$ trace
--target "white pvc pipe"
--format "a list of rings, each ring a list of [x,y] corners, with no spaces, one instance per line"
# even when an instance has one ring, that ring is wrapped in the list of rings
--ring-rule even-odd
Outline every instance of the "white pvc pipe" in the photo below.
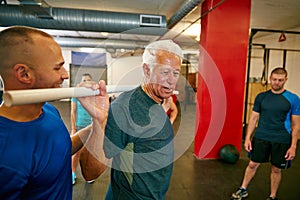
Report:
[[[4,91],[3,96],[3,100],[5,105],[9,107],[12,106],[18,105],[38,103],[50,101],[53,101],[61,99],[70,98],[75,97],[73,98],[81,97],[98,95],[100,93],[99,90],[93,90],[88,88],[82,87],[71,87],[69,88],[57,88],[39,89],[17,90]],[[106,86],[107,92],[108,93],[117,93],[126,91],[134,88],[138,86]]]

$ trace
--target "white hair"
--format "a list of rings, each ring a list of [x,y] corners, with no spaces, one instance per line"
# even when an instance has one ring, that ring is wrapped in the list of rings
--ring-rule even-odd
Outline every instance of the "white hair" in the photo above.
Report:
[[[176,55],[180,57],[181,60],[183,58],[183,54],[182,50],[179,45],[174,42],[171,40],[159,40],[154,42],[153,42],[146,46],[145,50],[143,54],[143,63],[147,63],[148,64],[152,63],[156,63],[156,59],[157,59],[156,55],[158,50],[163,50]]]

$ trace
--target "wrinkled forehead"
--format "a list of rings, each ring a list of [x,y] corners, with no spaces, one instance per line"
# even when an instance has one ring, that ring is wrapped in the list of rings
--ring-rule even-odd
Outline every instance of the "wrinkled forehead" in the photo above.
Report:
[[[180,56],[171,52],[163,50],[158,50],[156,56],[157,54],[157,62],[158,64],[169,65],[173,66],[174,65],[179,65],[180,67],[181,63],[181,59]]]

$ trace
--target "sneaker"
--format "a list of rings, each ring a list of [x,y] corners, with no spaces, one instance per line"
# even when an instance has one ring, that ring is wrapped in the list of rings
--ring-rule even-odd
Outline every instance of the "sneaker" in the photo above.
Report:
[[[74,172],[72,172],[72,184],[74,185],[76,182],[76,173]]]
[[[236,192],[232,194],[231,199],[236,200],[241,200],[243,198],[247,197],[248,195],[247,189],[239,188]]]
[[[95,182],[95,180],[91,180],[86,182],[89,184],[91,184]]]
[[[278,198],[274,197],[275,198],[269,197],[268,196],[267,200],[280,200]]]

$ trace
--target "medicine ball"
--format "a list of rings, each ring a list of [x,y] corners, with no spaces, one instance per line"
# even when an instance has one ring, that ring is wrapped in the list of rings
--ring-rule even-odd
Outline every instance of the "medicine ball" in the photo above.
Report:
[[[234,145],[228,144],[225,145],[221,148],[219,152],[220,160],[227,163],[233,164],[237,162],[239,158],[239,153],[237,149]]]

